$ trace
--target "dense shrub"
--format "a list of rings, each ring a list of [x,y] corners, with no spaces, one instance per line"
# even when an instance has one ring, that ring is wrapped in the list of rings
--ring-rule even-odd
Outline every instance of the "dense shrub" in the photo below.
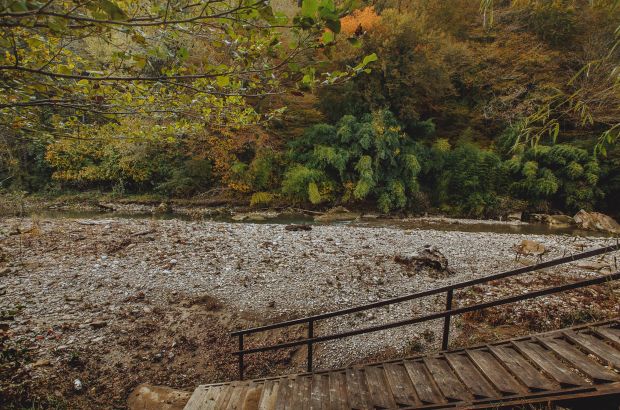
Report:
[[[421,169],[417,154],[418,148],[413,138],[404,133],[392,114],[388,111],[383,110],[366,115],[359,119],[349,115],[342,118],[335,126],[320,124],[311,128],[300,138],[290,143],[290,159],[294,164],[285,174],[282,187],[282,192],[297,200],[303,200],[318,203],[324,200],[334,200],[346,202],[374,201],[379,209],[384,212],[405,208],[419,188],[417,176]],[[422,132],[431,133],[435,130],[430,123],[420,125]]]
[[[506,158],[505,165],[510,177],[510,193],[514,196],[528,201],[531,205],[541,208],[554,208],[572,212],[582,209],[592,209],[597,201],[603,198],[603,193],[599,186],[601,171],[599,159],[592,156],[586,149],[565,143],[546,145],[527,146],[517,143],[518,132],[517,128],[510,128],[497,140],[500,151]]]
[[[473,143],[468,142],[460,143],[453,150],[446,139],[438,139],[429,150],[425,172],[424,183],[435,205],[456,214],[463,214],[474,217],[489,216],[497,216],[492,213],[497,207],[501,196],[505,192],[506,174],[500,156],[491,151],[482,149]]]

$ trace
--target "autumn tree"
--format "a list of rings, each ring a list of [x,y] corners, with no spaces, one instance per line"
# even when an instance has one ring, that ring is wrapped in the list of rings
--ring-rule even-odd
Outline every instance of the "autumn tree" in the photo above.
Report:
[[[0,6],[0,127],[9,147],[20,148],[27,141],[37,140],[117,138],[181,138],[190,134],[218,129],[251,126],[268,120],[279,113],[283,107],[274,107],[267,111],[257,110],[256,102],[284,92],[297,84],[307,87],[319,83],[328,84],[342,80],[365,70],[361,64],[339,73],[320,73],[309,58],[317,47],[326,46],[319,40],[326,25],[335,33],[339,31],[339,19],[348,9],[336,7],[332,0],[305,0],[296,17],[291,22],[283,13],[275,12],[264,0],[245,0],[175,1],[153,0],[129,1],[117,0],[66,1],[1,0]]]

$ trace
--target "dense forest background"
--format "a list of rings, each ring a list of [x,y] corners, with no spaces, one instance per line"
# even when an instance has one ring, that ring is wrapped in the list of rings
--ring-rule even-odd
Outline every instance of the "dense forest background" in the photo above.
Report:
[[[594,209],[618,215],[620,208],[620,148],[616,143],[597,150],[601,135],[620,120],[617,67],[620,50],[614,49],[620,13],[606,2],[558,0],[496,3],[493,10],[481,10],[480,2],[468,0],[378,0],[359,4],[353,12],[340,20],[341,32],[335,39],[327,28],[322,40],[332,47],[316,47],[302,55],[302,63],[313,68],[305,76],[325,70],[346,70],[367,56],[369,69],[345,81],[293,88],[246,99],[258,114],[286,106],[268,121],[245,126],[166,130],[166,124],[155,124],[143,119],[109,120],[91,115],[76,118],[75,123],[98,123],[97,132],[82,132],[78,139],[4,132],[0,139],[0,179],[2,190],[50,196],[86,191],[119,196],[147,195],[159,198],[200,198],[224,193],[259,208],[292,203],[321,208],[340,204],[385,212],[439,212],[455,216],[498,217],[512,211],[565,212]],[[292,17],[297,11],[296,0],[272,1],[272,8]],[[105,54],[105,50],[91,49],[83,53]],[[169,131],[175,136],[161,138]]]

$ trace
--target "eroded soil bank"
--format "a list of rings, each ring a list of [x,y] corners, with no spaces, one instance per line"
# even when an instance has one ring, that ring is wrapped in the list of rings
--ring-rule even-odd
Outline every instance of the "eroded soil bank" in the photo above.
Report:
[[[228,333],[234,329],[356,305],[457,282],[534,262],[534,258],[515,260],[514,245],[525,239],[538,241],[546,247],[545,260],[613,242],[606,238],[453,231],[332,225],[316,225],[309,231],[290,232],[283,225],[170,220],[13,218],[0,220],[0,307],[3,354],[0,364],[0,402],[2,406],[43,403],[69,408],[124,408],[129,390],[143,382],[191,390],[198,384],[235,379],[237,366],[231,354],[236,346]],[[620,289],[614,285],[605,285],[489,310],[457,320],[452,345],[465,344],[618,315]],[[440,323],[430,323],[346,339],[317,348],[316,367],[328,368],[438,348]],[[604,259],[565,266],[458,292],[455,303],[460,306],[618,270],[612,255]],[[412,302],[320,323],[318,334],[400,320],[442,308],[443,299],[431,298]],[[286,351],[253,357],[248,362],[250,376],[274,375],[304,369],[304,351]],[[413,269],[395,261],[397,256],[413,252],[426,245],[436,246],[448,259],[451,273]],[[248,340],[249,346],[301,337],[304,329],[292,329],[286,333],[270,333]]]

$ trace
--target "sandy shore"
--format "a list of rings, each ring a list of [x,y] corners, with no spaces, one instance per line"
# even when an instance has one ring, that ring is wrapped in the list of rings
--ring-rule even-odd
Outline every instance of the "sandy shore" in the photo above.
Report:
[[[611,243],[611,239],[539,235],[528,235],[404,229],[387,227],[315,226],[311,231],[289,232],[281,225],[204,222],[131,220],[5,219],[0,222],[0,246],[6,260],[0,263],[0,305],[10,343],[26,346],[29,353],[22,366],[23,377],[16,380],[33,391],[57,383],[48,393],[60,400],[92,403],[93,408],[115,407],[122,403],[129,387],[142,381],[190,388],[196,384],[234,378],[233,343],[226,334],[236,328],[357,305],[449,284],[531,263],[533,259],[516,262],[512,246],[524,239],[536,240],[548,248],[547,259]],[[438,323],[422,325],[351,338],[319,347],[315,365],[324,368],[343,365],[382,355],[387,351],[397,355],[412,350],[412,344],[429,349],[438,347]],[[318,328],[319,334],[400,320],[441,308],[443,300],[428,298],[415,303],[407,303],[321,323]],[[601,274],[571,265],[516,281],[460,295],[456,302],[466,303],[546,284],[550,278],[561,281]],[[413,270],[394,261],[395,256],[414,252],[425,245],[436,246],[448,259],[452,274]],[[281,366],[265,368],[256,363],[254,370],[261,374],[304,367],[293,352],[290,357],[270,356],[268,360]],[[537,309],[537,302],[561,311],[580,301],[559,297],[551,297],[512,309]],[[588,302],[588,309],[609,312],[618,289]],[[106,390],[110,394],[109,402],[92,399]],[[82,365],[71,367],[71,359],[78,355]],[[85,386],[83,391],[74,387],[76,378]],[[131,376],[123,383],[123,374],[139,371]],[[113,379],[107,387],[101,378]],[[462,328],[456,324],[455,339]],[[612,258],[601,263],[613,266]],[[101,364],[102,357],[113,363]]]

